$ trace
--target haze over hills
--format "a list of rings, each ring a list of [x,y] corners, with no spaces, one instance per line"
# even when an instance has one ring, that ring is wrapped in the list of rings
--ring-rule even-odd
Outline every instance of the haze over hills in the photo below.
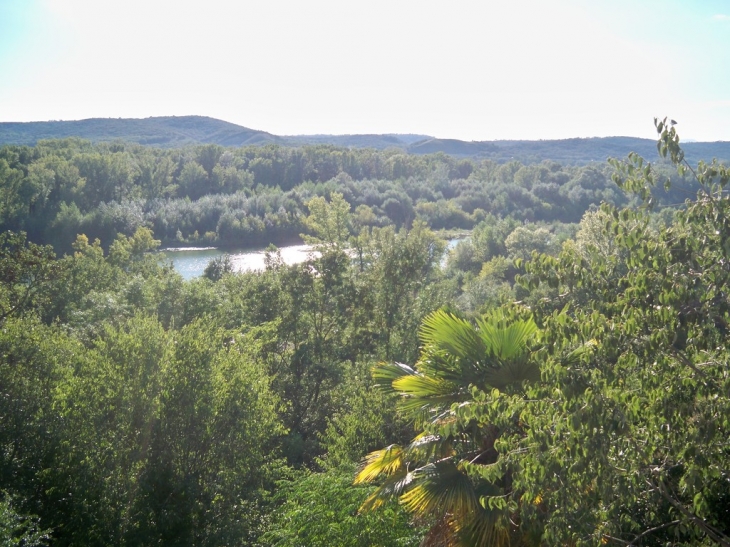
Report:
[[[528,163],[550,160],[571,164],[581,164],[604,161],[609,157],[623,157],[633,151],[649,159],[656,158],[656,149],[654,140],[629,137],[578,138],[558,140],[532,140],[464,141],[453,139],[440,139],[425,135],[411,134],[306,135],[280,136],[204,116],[167,116],[138,119],[95,118],[75,121],[20,122],[0,122],[0,145],[9,144],[32,145],[43,139],[78,137],[96,142],[119,140],[167,148],[210,143],[233,147],[274,144],[285,146],[298,146],[323,144],[345,147],[382,149],[399,148],[408,153],[417,154],[445,153],[454,156],[493,160],[503,162],[513,159]],[[688,160],[693,162],[715,158],[730,161],[730,141],[715,142],[688,142],[683,144]]]
[[[224,146],[239,146],[265,144],[284,144],[282,139],[268,133],[247,128],[220,120],[201,116],[170,116],[138,119],[95,118],[77,121],[9,122],[0,123],[0,144],[17,144],[34,145],[38,140],[55,138],[78,137],[90,140],[94,142],[120,140],[163,147],[173,147],[205,143],[215,143]]]

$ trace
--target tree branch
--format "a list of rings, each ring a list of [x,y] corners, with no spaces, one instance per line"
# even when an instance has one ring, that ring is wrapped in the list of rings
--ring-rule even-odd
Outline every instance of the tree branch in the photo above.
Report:
[[[730,538],[712,526],[703,519],[697,516],[688,509],[672,495],[663,481],[659,480],[655,486],[664,498],[681,513],[697,525],[702,530],[706,533],[708,537],[723,547],[730,547]]]
[[[680,518],[671,522],[665,523],[646,530],[640,534],[629,543],[627,543],[628,546],[632,546],[636,544],[641,538],[649,534],[660,530],[680,523],[681,522]]]

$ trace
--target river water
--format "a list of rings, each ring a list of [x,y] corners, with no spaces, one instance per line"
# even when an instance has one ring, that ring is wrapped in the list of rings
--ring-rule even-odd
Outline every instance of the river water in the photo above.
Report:
[[[161,251],[165,259],[170,260],[174,268],[184,279],[189,280],[201,276],[210,261],[225,254],[225,251],[212,247],[182,247],[180,248],[169,248]],[[260,270],[265,270],[265,249],[246,249],[248,250],[229,251],[235,272],[240,272]],[[304,262],[313,251],[312,246],[301,244],[285,246],[278,248],[285,263],[294,264]],[[453,248],[463,238],[449,239],[447,245],[447,251]]]
[[[171,261],[175,269],[184,279],[188,280],[201,276],[210,261],[225,254],[225,251],[213,247],[201,248],[185,247],[187,248],[170,248],[162,251],[166,259]],[[247,250],[229,251],[233,265],[234,271],[241,272],[265,269],[265,249],[249,249]],[[311,246],[302,244],[285,246],[278,248],[285,263],[290,264],[300,263],[306,260],[309,254],[313,252]]]

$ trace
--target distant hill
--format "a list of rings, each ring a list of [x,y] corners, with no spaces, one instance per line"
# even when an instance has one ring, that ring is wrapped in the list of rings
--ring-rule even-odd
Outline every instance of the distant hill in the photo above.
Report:
[[[393,147],[398,148],[405,148],[414,143],[433,138],[425,135],[407,134],[357,134],[355,135],[309,135],[287,136],[282,137],[288,144],[293,145],[325,144],[343,147],[366,148],[384,149]]]
[[[139,119],[120,119],[98,118],[83,120],[16,123],[0,122],[0,144],[18,144],[33,145],[40,139],[79,137],[95,142],[119,140],[167,148],[209,143],[235,147],[251,145],[277,144],[287,146],[325,144],[343,147],[384,149],[399,148],[408,153],[417,154],[443,153],[457,157],[494,160],[500,162],[513,160],[529,163],[551,160],[566,164],[584,164],[592,162],[603,162],[609,157],[624,157],[632,150],[651,160],[656,159],[656,149],[654,140],[628,137],[582,138],[556,140],[540,140],[464,141],[453,139],[440,139],[424,135],[406,134],[318,135],[280,136],[203,116],[174,116]],[[688,161],[693,162],[715,158],[730,162],[730,142],[689,142],[683,144]]]
[[[500,162],[515,160],[525,163],[533,163],[550,160],[565,164],[585,164],[593,162],[604,162],[610,157],[623,158],[633,151],[652,161],[657,157],[656,140],[629,137],[606,137],[602,138],[578,138],[558,140],[541,140],[537,141],[523,140],[487,141],[474,141],[470,142],[446,139],[432,139],[414,143],[407,148],[410,153],[421,154],[441,152],[455,156],[494,160]],[[730,142],[695,142],[681,143],[689,162],[694,162],[716,158],[723,161],[730,161]]]
[[[62,121],[11,123],[0,123],[0,144],[19,144],[34,145],[38,140],[71,137],[80,137],[94,142],[120,140],[162,147],[177,147],[191,144],[214,143],[226,146],[236,146],[283,143],[281,138],[262,131],[254,130],[212,118],[199,116],[157,117],[141,119],[123,119],[97,118],[75,121]]]

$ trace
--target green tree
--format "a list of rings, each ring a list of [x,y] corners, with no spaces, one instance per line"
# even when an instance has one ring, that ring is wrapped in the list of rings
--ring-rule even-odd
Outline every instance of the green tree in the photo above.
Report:
[[[12,315],[17,315],[33,310],[38,310],[49,303],[52,298],[51,289],[52,283],[61,275],[61,269],[50,246],[40,246],[26,241],[26,233],[3,232],[0,236],[0,322]]]
[[[355,265],[360,271],[358,276],[363,292],[361,310],[367,310],[369,328],[374,340],[373,353],[380,359],[415,360],[418,344],[416,334],[420,321],[424,316],[445,303],[447,296],[439,282],[439,266],[444,248],[443,242],[421,222],[417,221],[410,230],[402,229],[397,231],[391,226],[363,231],[355,241]]]
[[[542,539],[547,544],[595,545],[609,543],[619,545],[730,545],[730,489],[728,485],[730,420],[730,382],[727,372],[730,342],[730,305],[726,291],[730,278],[730,199],[724,189],[730,180],[729,169],[715,162],[693,167],[700,189],[695,199],[687,201],[670,225],[653,228],[648,210],[604,208],[601,234],[594,225],[592,240],[614,239],[613,248],[565,246],[557,257],[541,256],[527,264],[522,284],[533,288],[540,282],[557,289],[535,303],[535,316],[544,334],[544,346],[539,352],[543,382],[529,386],[525,394],[530,403],[503,400],[501,410],[517,416],[525,429],[519,434],[505,435],[498,447],[500,465],[520,470],[512,475],[513,502],[519,504],[521,519],[543,530]],[[664,177],[642,159],[632,154],[626,162],[615,162],[617,183],[652,204],[655,184]],[[681,168],[687,169],[673,125],[657,121],[660,152]],[[591,340],[593,350],[568,367],[555,358],[567,348]]]
[[[4,158],[0,158],[0,222],[7,227],[15,227],[11,224],[24,204],[20,201],[18,193],[24,178],[23,172],[19,169],[11,167]]]
[[[60,469],[57,488],[64,501],[55,502],[70,509],[63,531],[64,542],[84,544],[99,542],[132,545],[220,545],[253,541],[258,532],[262,509],[261,490],[268,489],[280,466],[276,457],[277,441],[284,432],[278,420],[278,398],[272,394],[264,368],[255,359],[258,343],[255,331],[245,335],[220,329],[202,318],[177,331],[166,331],[154,317],[135,316],[118,327],[107,326],[88,355],[58,392],[55,400],[70,440],[56,464]]]
[[[346,246],[352,230],[351,221],[350,206],[341,193],[333,193],[329,203],[322,197],[312,198],[307,204],[310,213],[304,222],[306,227],[313,232],[315,236],[303,236],[306,242],[311,244],[341,247]]]
[[[219,281],[224,275],[232,273],[234,269],[230,254],[226,253],[224,255],[211,259],[203,272],[203,276],[213,281]]]
[[[537,252],[538,254],[551,252],[555,247],[552,234],[546,228],[540,227],[533,227],[519,226],[512,232],[507,237],[504,242],[505,247],[510,257],[524,260],[529,258],[532,252]]]
[[[151,266],[157,264],[157,260],[146,253],[156,250],[162,243],[158,240],[154,239],[152,231],[148,228],[144,227],[139,227],[132,236],[127,237],[122,234],[118,235],[116,240],[110,245],[108,259],[111,264],[128,269],[137,269]]]

